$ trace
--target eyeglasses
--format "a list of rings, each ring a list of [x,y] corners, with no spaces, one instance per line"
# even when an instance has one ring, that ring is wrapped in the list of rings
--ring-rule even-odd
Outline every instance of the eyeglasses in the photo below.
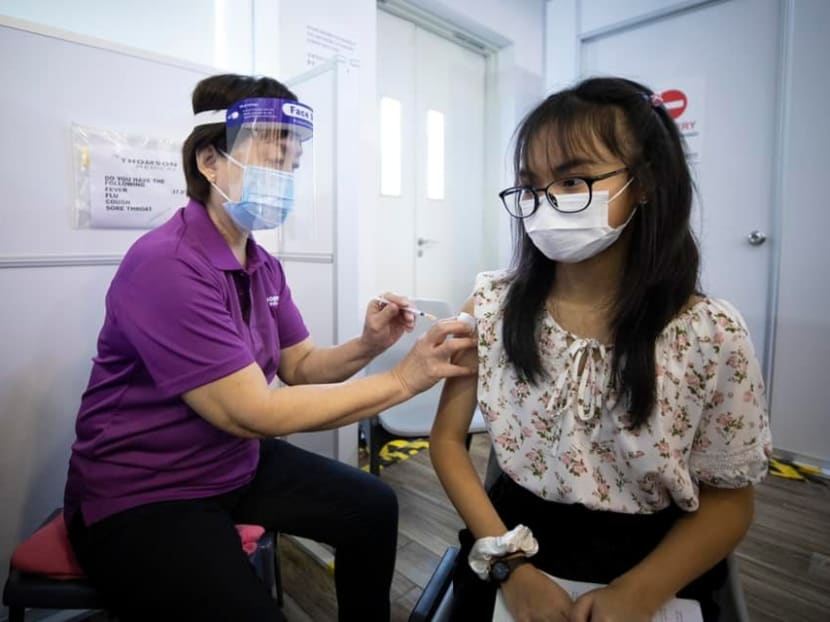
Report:
[[[594,183],[624,173],[628,168],[622,168],[596,176],[575,176],[553,181],[545,187],[534,187],[530,185],[525,185],[507,188],[498,194],[506,210],[511,216],[521,219],[529,217],[536,212],[540,204],[540,195],[543,193],[551,207],[562,213],[577,213],[585,210],[591,203]],[[559,197],[574,194],[586,194],[585,204],[563,201],[561,207]]]

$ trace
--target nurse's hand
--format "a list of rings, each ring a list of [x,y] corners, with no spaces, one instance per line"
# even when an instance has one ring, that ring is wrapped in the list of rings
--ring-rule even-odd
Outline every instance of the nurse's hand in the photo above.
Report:
[[[477,359],[469,357],[457,357],[463,360],[457,364],[450,360],[457,353],[469,350],[476,347],[475,333],[468,324],[455,318],[439,320],[423,335],[418,340],[404,359],[392,371],[399,379],[409,394],[414,395],[428,389],[443,378],[465,376],[477,373]],[[464,363],[464,358],[469,361]]]
[[[407,313],[403,308],[411,305],[410,301],[405,297],[391,293],[385,293],[381,296],[389,303],[381,302],[375,299],[368,303],[361,340],[364,345],[373,356],[381,353],[398,341],[404,332],[411,332],[415,324],[415,318],[411,313]]]

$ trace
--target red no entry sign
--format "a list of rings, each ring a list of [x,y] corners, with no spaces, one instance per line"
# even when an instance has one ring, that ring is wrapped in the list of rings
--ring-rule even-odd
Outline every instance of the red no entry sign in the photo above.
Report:
[[[684,92],[676,89],[671,89],[662,92],[661,96],[667,110],[673,119],[680,117],[687,107],[687,98]]]

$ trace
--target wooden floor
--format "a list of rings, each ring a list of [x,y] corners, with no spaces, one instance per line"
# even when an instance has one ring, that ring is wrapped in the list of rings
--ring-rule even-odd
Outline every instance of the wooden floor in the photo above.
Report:
[[[816,483],[795,482],[771,477],[757,489],[755,521],[748,535],[737,551],[745,595],[753,622],[827,622],[830,618],[830,487]],[[405,621],[445,549],[456,543],[461,522],[444,493],[429,462],[428,451],[422,451],[413,458],[385,469],[381,477],[397,491],[400,507],[400,527],[395,577],[392,589],[392,620],[398,622]],[[284,611],[289,622],[323,622],[336,620],[336,602],[331,573],[308,557],[302,549],[285,537],[280,546],[284,588],[287,596]],[[489,449],[487,435],[477,435],[470,450],[479,473],[483,474]]]

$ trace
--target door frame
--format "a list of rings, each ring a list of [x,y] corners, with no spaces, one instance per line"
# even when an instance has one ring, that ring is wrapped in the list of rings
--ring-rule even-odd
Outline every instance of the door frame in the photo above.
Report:
[[[785,148],[788,129],[787,114],[791,76],[791,52],[794,34],[793,15],[793,0],[779,0],[779,32],[775,116],[773,164],[770,174],[769,190],[772,198],[768,241],[770,245],[765,313],[766,317],[764,334],[765,348],[761,363],[766,383],[767,401],[771,403],[775,356],[781,256],[783,188],[783,179],[788,157]],[[585,32],[581,31],[581,7],[583,0],[549,0],[546,6],[546,33],[557,32],[559,36],[549,37],[546,43],[545,82],[549,90],[560,89],[580,79],[584,44],[656,21],[671,18],[712,5],[733,0],[683,0],[619,20]],[[571,59],[572,62],[556,63],[553,59]]]
[[[538,99],[543,93],[544,76],[535,76],[520,94],[514,85],[528,82],[528,75],[515,62],[513,51],[514,41],[491,31],[477,30],[468,22],[462,23],[445,16],[424,10],[405,0],[377,0],[377,9],[412,23],[417,26],[483,56],[485,61],[484,140],[484,197],[495,197],[513,175],[512,163],[506,162],[504,156],[520,117],[526,112],[527,104],[525,98],[529,94]],[[512,252],[511,237],[502,233],[510,230],[509,216],[501,209],[488,209],[486,203],[482,217],[481,254],[483,264],[489,269],[508,266]],[[490,245],[489,240],[497,241]]]

